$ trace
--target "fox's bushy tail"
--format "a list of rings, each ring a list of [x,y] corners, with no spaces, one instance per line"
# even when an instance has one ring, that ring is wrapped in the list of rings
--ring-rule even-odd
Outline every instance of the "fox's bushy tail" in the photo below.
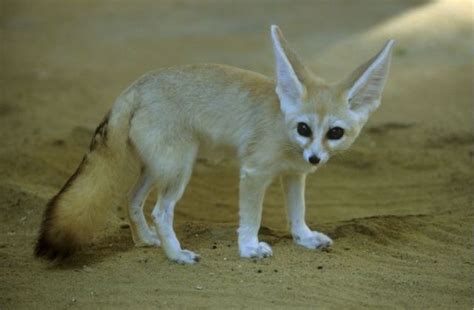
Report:
[[[130,122],[137,105],[133,91],[129,91],[120,96],[113,108],[98,127],[91,141],[90,150],[85,156],[77,169],[56,196],[51,199],[44,214],[39,236],[35,249],[35,256],[49,259],[64,258],[70,255],[82,245],[91,241],[100,228],[105,224],[108,214],[112,207],[124,201],[139,178],[142,164],[140,159],[129,138]]]

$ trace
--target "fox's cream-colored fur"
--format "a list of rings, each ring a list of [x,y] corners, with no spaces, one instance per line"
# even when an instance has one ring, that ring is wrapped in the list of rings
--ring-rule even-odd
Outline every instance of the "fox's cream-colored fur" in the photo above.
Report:
[[[231,149],[227,155],[238,158],[240,165],[240,224],[238,232],[239,253],[243,257],[267,257],[273,254],[270,246],[258,240],[263,198],[267,187],[275,177],[280,177],[285,195],[291,232],[296,244],[313,249],[327,247],[333,243],[328,236],[309,229],[305,222],[304,188],[306,175],[328,161],[332,154],[347,149],[354,141],[371,113],[378,107],[388,72],[393,41],[389,41],[380,53],[338,84],[328,84],[311,73],[289,46],[278,27],[272,26],[272,38],[276,61],[276,81],[257,73],[223,65],[209,64],[190,65],[169,68],[147,74],[138,80],[120,96],[111,111],[109,119],[98,128],[89,153],[75,174],[48,206],[36,250],[36,255],[52,258],[63,256],[88,241],[107,216],[107,210],[127,197],[129,204],[129,216],[134,242],[140,246],[162,246],[167,256],[176,262],[190,264],[197,262],[199,255],[181,248],[173,228],[174,209],[188,183],[197,156]],[[143,204],[152,186],[157,186],[159,195],[152,213],[154,228],[149,228],[143,213]]]

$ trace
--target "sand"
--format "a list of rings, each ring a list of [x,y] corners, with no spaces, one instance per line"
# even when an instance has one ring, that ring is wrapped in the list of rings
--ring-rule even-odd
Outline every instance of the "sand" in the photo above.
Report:
[[[363,307],[468,309],[473,307],[473,277],[472,204],[474,139],[472,126],[473,44],[471,1],[311,1],[296,3],[289,1],[199,1],[113,1],[1,1],[1,5],[0,192],[0,309],[126,308],[135,309],[175,308],[359,308]],[[307,180],[307,218],[312,228],[325,232],[336,241],[329,251],[309,251],[293,244],[287,229],[279,183],[272,184],[265,201],[261,239],[273,245],[274,257],[260,261],[239,259],[236,245],[238,169],[227,161],[214,165],[198,162],[191,182],[176,212],[176,231],[183,245],[203,256],[198,266],[180,266],[168,261],[160,248],[134,248],[128,228],[121,222],[109,225],[111,233],[77,255],[69,265],[57,266],[33,259],[32,250],[46,202],[56,193],[81,160],[95,128],[120,91],[145,71],[176,64],[206,62],[224,63],[273,75],[273,59],[268,30],[270,23],[278,23],[289,40],[316,73],[331,80],[339,79],[373,54],[390,36],[398,40],[391,73],[381,108],[374,115],[351,150],[335,158]],[[155,197],[150,197],[146,207],[151,208]]]

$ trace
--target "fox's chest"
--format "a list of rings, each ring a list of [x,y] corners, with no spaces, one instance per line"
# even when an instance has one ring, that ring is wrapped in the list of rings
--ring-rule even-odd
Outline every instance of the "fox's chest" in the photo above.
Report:
[[[264,160],[260,162],[250,161],[243,162],[241,170],[245,171],[250,174],[254,174],[256,175],[261,174],[266,175],[270,175],[274,177],[287,174],[305,174],[312,173],[316,171],[317,167],[309,164],[301,158],[296,157],[290,158],[284,158],[277,156],[271,158],[271,154],[266,154],[270,156]]]
[[[289,160],[283,161],[277,165],[276,165],[275,169],[275,173],[280,175],[283,174],[306,174],[315,172],[317,170],[317,166],[309,165],[306,161],[299,159],[295,160]]]

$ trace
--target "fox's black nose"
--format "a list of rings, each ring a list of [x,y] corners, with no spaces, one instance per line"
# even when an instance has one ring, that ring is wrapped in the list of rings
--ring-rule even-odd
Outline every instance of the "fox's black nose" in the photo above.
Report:
[[[309,162],[314,165],[318,164],[320,162],[320,158],[315,155],[311,155],[313,156],[309,157]]]

